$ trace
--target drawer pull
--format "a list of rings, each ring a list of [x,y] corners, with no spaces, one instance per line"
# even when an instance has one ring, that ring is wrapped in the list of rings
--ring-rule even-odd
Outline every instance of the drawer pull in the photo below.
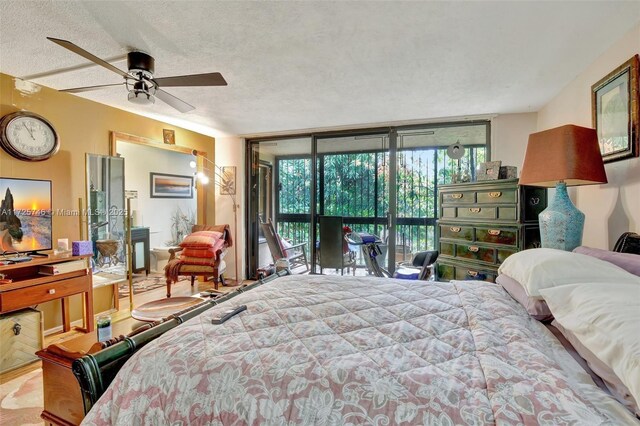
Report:
[[[482,210],[480,209],[482,208],[476,207],[472,208],[469,208],[469,211],[472,213],[478,213]]]
[[[472,277],[476,277],[478,274],[478,272],[476,271],[468,270],[468,275]]]
[[[488,194],[490,198],[497,198],[501,197],[502,193],[503,192],[489,192],[489,194]]]
[[[492,229],[488,230],[489,235],[496,236],[500,235],[501,231],[502,230],[495,230]]]
[[[458,233],[462,230],[461,229],[460,227],[451,227],[449,228],[451,232]]]
[[[451,198],[456,199],[461,199],[463,197],[463,193],[453,193],[455,194],[451,194]]]
[[[534,205],[538,205],[540,201],[540,198],[536,197],[532,197],[531,199],[530,197],[530,204],[536,206]]]
[[[56,293],[56,290],[54,289],[49,289],[47,292],[52,295]]]
[[[474,253],[479,251],[479,247],[477,246],[469,246],[468,249],[470,252],[474,252]]]

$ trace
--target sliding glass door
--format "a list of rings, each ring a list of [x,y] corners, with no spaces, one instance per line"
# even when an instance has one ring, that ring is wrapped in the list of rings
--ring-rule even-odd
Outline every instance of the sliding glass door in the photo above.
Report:
[[[477,122],[475,123],[458,123],[418,126],[399,129],[397,137],[396,176],[397,200],[396,235],[396,262],[409,261],[416,252],[427,250],[435,250],[437,244],[436,223],[438,216],[438,200],[437,193],[439,185],[474,180],[476,167],[480,163],[486,161],[490,139],[489,122]],[[448,147],[459,145],[457,150],[462,156],[458,159],[452,157],[458,156],[448,152]]]
[[[304,243],[304,251],[310,264],[311,242],[311,187],[312,183],[311,158],[311,137],[295,137],[251,142],[248,151],[248,180],[249,184],[248,199],[247,231],[248,277],[256,277],[258,269],[266,268],[274,263],[273,242],[277,245]],[[270,234],[264,234],[262,223],[270,223],[281,240],[269,242]]]
[[[381,241],[380,263],[392,273],[398,262],[408,261],[419,251],[435,249],[438,211],[437,191],[439,185],[474,179],[477,164],[490,160],[490,125],[488,121],[475,121],[312,134],[287,138],[248,141],[249,194],[248,207],[249,275],[254,276],[258,268],[269,264],[270,258],[259,223],[271,219],[279,235],[293,244],[304,242],[311,271],[318,271],[316,250],[319,244],[318,215],[341,216],[345,225],[354,231],[375,234]],[[357,274],[368,274],[359,247],[350,247],[357,251],[356,267]],[[447,148],[459,144],[460,159],[447,153]]]
[[[354,232],[364,232],[379,236],[382,241],[383,252],[380,257],[381,262],[386,265],[387,245],[386,241],[389,234],[389,161],[389,131],[320,136],[315,139],[317,164],[316,177],[316,215],[342,216],[343,224]],[[366,274],[365,263],[359,246],[350,247],[356,254],[356,271]],[[315,255],[314,271],[318,271],[319,258]],[[316,237],[320,230],[316,226]],[[321,244],[320,237],[316,239]]]

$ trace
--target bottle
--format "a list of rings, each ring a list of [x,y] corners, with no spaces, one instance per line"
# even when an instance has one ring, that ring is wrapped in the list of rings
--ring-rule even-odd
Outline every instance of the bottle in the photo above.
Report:
[[[97,321],[97,329],[98,341],[101,342],[110,340],[112,337],[112,332],[111,319],[110,315],[104,315],[98,316]]]

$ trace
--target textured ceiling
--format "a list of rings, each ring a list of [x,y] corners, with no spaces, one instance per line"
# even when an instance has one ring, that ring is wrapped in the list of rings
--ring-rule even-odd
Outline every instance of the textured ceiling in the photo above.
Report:
[[[640,1],[620,2],[262,2],[137,1],[65,2],[1,1],[0,6],[0,71],[20,78],[85,64],[86,60],[46,40],[46,36],[67,39],[102,58],[116,58],[133,49],[149,52],[156,60],[156,77],[220,71],[229,83],[227,87],[197,88],[172,88],[168,91],[197,107],[195,111],[183,115],[160,102],[143,107],[128,103],[124,87],[84,93],[80,96],[209,134],[252,134],[349,125],[482,114],[536,111],[581,71],[640,20]],[[56,89],[119,82],[120,77],[100,67],[89,67],[32,79]],[[113,63],[126,69],[122,59]]]

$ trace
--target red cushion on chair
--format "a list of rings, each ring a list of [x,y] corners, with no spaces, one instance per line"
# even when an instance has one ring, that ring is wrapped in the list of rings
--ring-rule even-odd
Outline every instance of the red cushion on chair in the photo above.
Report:
[[[213,231],[199,231],[188,235],[179,245],[180,247],[185,248],[195,248],[202,249],[213,248],[216,244],[216,242],[222,239],[223,234],[219,232]]]
[[[181,254],[183,256],[189,257],[204,258],[210,258],[214,256],[217,251],[213,248],[192,248],[188,247],[184,248]]]
[[[281,250],[285,257],[287,257],[287,250],[292,246],[286,242],[279,234],[276,234],[278,244]]]

